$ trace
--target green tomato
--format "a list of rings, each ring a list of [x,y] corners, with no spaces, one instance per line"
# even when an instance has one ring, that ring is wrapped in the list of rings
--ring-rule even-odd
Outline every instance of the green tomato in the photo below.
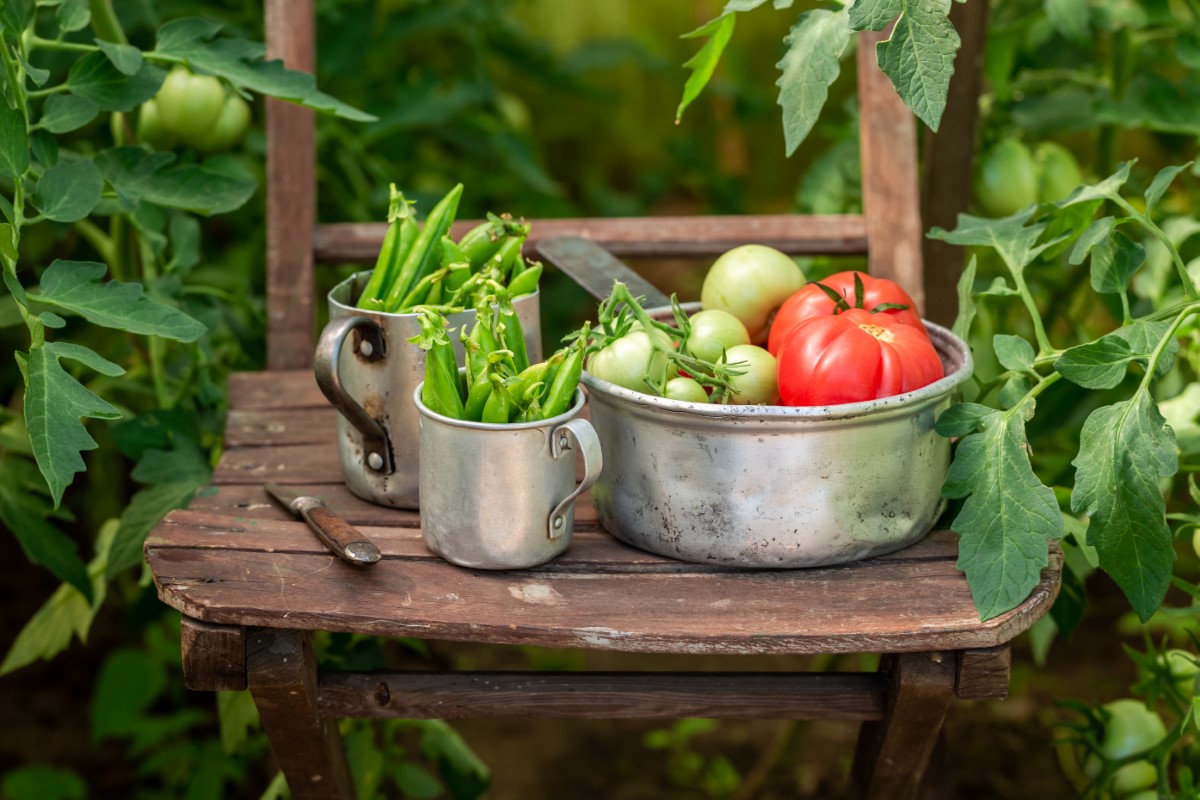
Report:
[[[1144,760],[1139,760],[1122,766],[1114,772],[1111,785],[1115,794],[1120,797],[1155,786],[1157,782],[1157,770],[1151,762]]]
[[[155,97],[160,120],[168,131],[182,137],[197,136],[214,125],[225,102],[225,91],[219,79],[211,76],[194,75],[184,67],[175,67],[167,76]]]
[[[1166,728],[1160,716],[1140,701],[1132,699],[1122,699],[1105,704],[1102,708],[1107,714],[1104,737],[1099,744],[1099,754],[1110,760],[1120,760],[1140,753],[1154,746],[1167,734]]]
[[[669,399],[695,403],[709,403],[709,397],[701,384],[691,378],[681,376],[670,379],[665,386],[664,396]]]
[[[1036,166],[1028,147],[1016,139],[1007,138],[1001,140],[984,152],[978,162],[974,185],[974,195],[976,202],[985,215],[996,217],[1009,216],[1037,201],[1038,175]]]
[[[586,368],[589,373],[597,378],[634,391],[650,394],[651,390],[645,381],[652,356],[656,354],[649,335],[643,330],[638,330],[626,334],[592,355],[588,360]]]
[[[724,310],[739,320],[747,330],[751,342],[766,343],[772,315],[786,299],[803,286],[805,279],[802,271],[790,257],[771,247],[755,244],[748,244],[729,250],[717,259],[707,273],[702,286],[701,300],[704,310]]]
[[[733,315],[718,309],[701,310],[690,317],[691,332],[686,344],[686,352],[705,361],[716,362],[727,348],[750,343],[750,337],[744,325]]]
[[[1176,686],[1184,697],[1190,698],[1197,694],[1196,681],[1200,671],[1196,656],[1186,651],[1178,649],[1173,649],[1160,656],[1160,663],[1164,662],[1168,665]]]
[[[155,101],[151,99],[142,104],[139,110],[135,133],[137,142],[146,144],[157,150],[170,150],[176,145],[176,137],[165,129],[161,121],[159,109]]]
[[[1037,201],[1044,203],[1052,203],[1063,199],[1083,182],[1083,176],[1076,160],[1069,150],[1061,145],[1053,142],[1043,142],[1036,146],[1034,157],[1037,165],[1038,178]]]
[[[247,132],[251,119],[251,109],[244,99],[234,93],[226,99],[214,124],[209,128],[197,134],[184,137],[184,141],[202,152],[216,152],[228,150],[240,143]]]
[[[773,405],[779,402],[776,359],[765,349],[755,345],[745,344],[728,348],[721,362],[731,365],[739,365],[745,370],[744,374],[734,377],[731,382],[735,392],[728,402],[734,404],[762,404]]]

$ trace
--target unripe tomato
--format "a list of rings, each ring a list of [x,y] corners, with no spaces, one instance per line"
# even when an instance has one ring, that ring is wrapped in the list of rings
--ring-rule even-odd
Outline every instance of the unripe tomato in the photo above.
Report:
[[[739,365],[745,372],[731,379],[734,392],[728,403],[742,405],[763,404],[772,405],[777,404],[779,397],[776,359],[765,349],[754,345],[744,344],[728,348],[721,362],[733,366]]]
[[[1138,760],[1122,766],[1114,771],[1107,785],[1114,797],[1124,797],[1154,786],[1157,782],[1157,771],[1154,765],[1146,760]],[[1100,775],[1103,767],[1103,760],[1093,752],[1084,764],[1084,774],[1093,780]]]
[[[1053,142],[1042,142],[1035,148],[1035,157],[1038,173],[1037,201],[1044,203],[1052,203],[1064,199],[1076,188],[1083,183],[1083,176],[1077,162],[1071,152],[1061,145]]]
[[[227,150],[240,143],[248,130],[251,118],[251,109],[244,99],[235,94],[229,94],[214,124],[209,128],[197,134],[185,137],[184,141],[202,152],[217,152]]]
[[[643,393],[652,393],[644,379],[650,365],[651,358],[656,352],[647,333],[643,330],[636,330],[626,334],[592,355],[586,365],[587,372],[597,378],[631,390]]]
[[[998,217],[1011,215],[1037,201],[1038,181],[1037,168],[1028,147],[1016,139],[1007,138],[999,141],[982,154],[977,167],[974,185],[974,198],[984,215]]]
[[[1109,760],[1120,760],[1144,751],[1152,747],[1164,738],[1167,732],[1164,723],[1157,713],[1147,707],[1140,701],[1132,699],[1122,699],[1105,704],[1102,708],[1107,714],[1104,737],[1099,744],[1099,752]]]
[[[701,310],[690,317],[691,332],[686,344],[686,350],[689,354],[706,361],[716,362],[727,348],[750,343],[750,337],[744,325],[733,315],[718,309]]]
[[[1176,686],[1184,697],[1193,697],[1197,692],[1196,680],[1200,672],[1200,666],[1196,661],[1196,656],[1186,651],[1178,649],[1173,649],[1160,656],[1160,662],[1165,662],[1169,669]]]
[[[703,387],[694,379],[680,376],[673,378],[666,382],[664,397],[685,402],[698,403],[709,403],[709,397]]]
[[[801,270],[791,258],[774,248],[756,244],[748,244],[729,250],[717,259],[707,273],[702,286],[701,301],[704,309],[718,309],[730,313],[744,325],[753,343],[765,343],[772,313],[793,293],[803,285],[805,279]]]
[[[174,148],[176,137],[165,129],[161,121],[157,103],[152,99],[143,103],[139,109],[135,133],[137,141],[149,145],[156,150],[168,150]]]
[[[214,125],[225,102],[225,91],[219,79],[211,76],[196,75],[183,67],[175,67],[168,74],[155,97],[161,122],[171,132],[182,137],[196,136]]]

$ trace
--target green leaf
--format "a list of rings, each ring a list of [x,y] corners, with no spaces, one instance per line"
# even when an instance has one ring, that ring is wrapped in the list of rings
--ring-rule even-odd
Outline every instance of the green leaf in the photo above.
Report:
[[[125,373],[121,367],[104,359],[86,347],[64,342],[47,342],[31,348],[26,358],[27,386],[24,399],[24,411],[31,444],[38,465],[49,486],[55,507],[59,505],[63,492],[76,473],[86,470],[79,452],[94,449],[98,446],[81,422],[81,418],[116,419],[121,417],[120,411],[85,387],[63,369],[59,359],[65,358],[77,361],[107,376],[114,377]]]
[[[1127,342],[1118,336],[1108,335],[1094,341],[1068,349],[1055,363],[1055,369],[1073,383],[1088,389],[1108,389],[1117,386],[1125,377],[1128,363],[1137,357]]]
[[[402,762],[395,767],[393,774],[396,785],[401,791],[405,797],[410,797],[419,800],[429,800],[441,796],[443,791],[442,785],[438,779],[418,764],[406,762]]]
[[[1176,39],[1176,55],[1179,61],[1186,67],[1192,70],[1200,70],[1200,33],[1193,28],[1180,31]]]
[[[142,199],[154,204],[206,215],[226,213],[244,205],[257,189],[257,183],[250,177],[201,165],[172,166],[176,156],[170,153],[149,152],[138,147],[119,147],[96,155],[96,162],[105,178],[117,192],[123,204],[132,211]]]
[[[280,60],[262,61],[266,49],[262,44],[227,38],[212,39],[222,26],[207,21],[189,18],[168,22],[158,31],[156,52],[185,59],[194,70],[224,78],[236,88],[244,89],[306,106],[322,112],[361,122],[374,121],[376,117],[356,109],[317,89],[314,77],[310,74],[286,69]]]
[[[169,230],[172,255],[168,268],[172,270],[188,270],[199,263],[200,253],[201,228],[199,222],[195,217],[182,213],[176,213],[171,216],[169,224]]]
[[[75,773],[68,769],[55,768],[44,764],[34,764],[20,767],[6,774],[0,787],[0,792],[6,800],[84,800],[87,795],[87,786]]]
[[[965,436],[977,430],[981,424],[987,421],[997,413],[996,409],[976,403],[959,403],[949,408],[939,416],[935,424],[935,429],[938,434],[947,438],[952,438]]]
[[[1139,360],[1143,360],[1143,366],[1149,362],[1144,361],[1169,331],[1172,323],[1168,320],[1154,321],[1142,320],[1116,330],[1108,335],[1121,338],[1126,342]],[[1155,377],[1161,378],[1169,372],[1180,347],[1178,339],[1172,338],[1159,360],[1155,372]]]
[[[1090,23],[1090,11],[1088,0],[1044,0],[1044,9],[1049,20],[1057,32],[1067,40],[1079,44],[1088,42],[1091,36]]]
[[[1151,184],[1144,193],[1146,204],[1145,213],[1149,214],[1153,208],[1157,205],[1174,179],[1194,163],[1190,161],[1182,165],[1165,167],[1157,173]]]
[[[141,50],[131,45],[111,42],[96,38],[96,43],[112,64],[118,71],[128,76],[136,75],[140,70],[143,64],[143,56]]]
[[[10,108],[7,102],[0,102],[0,176],[12,178],[22,175],[29,166],[30,158],[28,133],[23,115],[19,109]]]
[[[993,347],[998,360],[1006,369],[1019,372],[1032,371],[1036,355],[1033,346],[1020,336],[1004,334],[996,334],[993,338]]]
[[[1077,476],[1071,500],[1072,511],[1089,513],[1088,541],[1099,553],[1101,567],[1120,585],[1141,621],[1146,622],[1161,603],[1170,584],[1172,563],[1175,557],[1171,534],[1165,519],[1165,501],[1159,488],[1160,479],[1172,476],[1179,466],[1175,438],[1148,392],[1142,388],[1129,400],[1096,409],[1086,420],[1081,433],[1079,454],[1073,462]]]
[[[719,17],[688,33],[684,34],[682,38],[692,38],[702,36],[710,37],[700,50],[682,66],[693,71],[685,83],[683,95],[676,112],[676,124],[680,121],[685,110],[702,91],[709,81],[732,35],[737,17],[731,14]]]
[[[976,306],[973,294],[974,282],[977,269],[976,258],[972,256],[957,283],[958,311],[951,331],[957,336],[965,340],[968,338],[970,329],[976,314]]]
[[[21,35],[26,27],[33,21],[35,7],[34,0],[8,0],[0,7],[0,24],[7,33],[16,36]]]
[[[428,758],[437,762],[452,797],[466,796],[473,797],[480,796],[490,783],[490,771],[486,763],[481,760],[455,730],[442,720],[423,720],[419,722],[422,732],[420,743],[422,753]]]
[[[81,315],[94,324],[138,334],[158,336],[184,342],[194,341],[207,332],[205,326],[179,309],[157,302],[144,294],[143,286],[137,282],[124,283],[114,280],[100,283],[108,268],[102,263],[59,260],[54,261],[42,276],[39,293],[32,296],[33,300]]]
[[[1010,286],[1006,279],[998,276],[994,278],[988,286],[976,293],[976,297],[1001,297],[1020,296],[1019,292]]]
[[[850,39],[847,11],[843,8],[837,12],[821,9],[803,12],[784,40],[789,49],[776,66],[782,73],[776,84],[780,89],[778,104],[782,107],[786,154],[790,156],[811,131],[826,101],[829,87],[838,77],[840,70],[840,59]]]
[[[63,0],[56,13],[56,21],[60,29],[65,32],[72,32],[83,29],[90,23],[91,15],[88,4],[88,0]]]
[[[34,494],[16,484],[6,472],[4,461],[0,463],[0,519],[16,538],[26,556],[31,562],[45,567],[61,580],[77,589],[90,601],[92,597],[92,587],[87,568],[79,556],[75,543],[47,520],[50,507]]]
[[[49,70],[38,68],[32,65],[23,54],[17,51],[16,55],[19,62],[26,73],[36,86],[40,87],[44,85],[49,78],[51,74]]]
[[[1142,245],[1131,240],[1122,233],[1118,231],[1112,233],[1107,244],[1097,246],[1092,250],[1090,275],[1092,288],[1101,293],[1119,294],[1125,292],[1133,275],[1146,260],[1146,251]]]
[[[175,449],[170,450],[155,448],[145,450],[131,475],[136,480],[143,483],[188,482],[198,485],[206,483],[210,476],[210,470],[203,454],[195,444],[177,437]]]
[[[105,111],[130,111],[138,105],[153,97],[163,82],[165,71],[151,64],[145,62],[135,74],[127,75],[121,72],[104,52],[92,52],[83,56],[73,64],[68,74],[67,84],[71,93],[89,100]]]
[[[1053,242],[1038,244],[1038,240],[1046,226],[1045,222],[1030,226],[1024,225],[1033,215],[1035,208],[1031,207],[1011,216],[995,219],[962,214],[958,215],[956,229],[949,231],[936,227],[929,232],[928,237],[959,245],[987,246],[994,249],[1013,272],[1020,272],[1044,250],[1051,246]]]
[[[1069,257],[1069,263],[1073,265],[1081,264],[1094,247],[1107,240],[1117,222],[1113,216],[1106,216],[1093,222],[1077,239]]]
[[[958,566],[966,575],[981,620],[991,619],[1022,603],[1040,580],[1041,571],[1048,563],[1048,541],[1061,535],[1061,515],[1052,490],[1040,482],[1030,466],[1023,418],[1018,413],[997,411],[982,420],[983,430],[960,440],[942,492],[948,498],[967,498],[951,527],[961,534]]]
[[[35,126],[57,134],[65,133],[75,130],[92,121],[98,114],[100,109],[93,101],[70,94],[55,94],[47,98],[41,117]]]
[[[249,737],[249,731],[259,726],[259,715],[253,698],[248,691],[217,691],[217,704],[222,748],[227,755],[233,756],[241,752]]]
[[[128,734],[134,732],[143,714],[166,686],[167,678],[164,666],[143,650],[127,648],[114,651],[105,661],[96,680],[91,709],[91,738],[94,743],[113,735]]]
[[[888,39],[877,43],[876,50],[878,63],[908,107],[935,132],[938,128],[945,106],[956,53],[960,45],[960,37],[947,16],[951,7],[951,0],[856,0],[849,12],[850,25],[855,30],[882,30],[895,18],[895,25]]]
[[[14,242],[14,229],[12,225],[8,223],[0,223],[0,255],[16,261],[18,257],[18,252]]]
[[[57,138],[49,132],[39,129],[32,132],[30,137],[33,157],[40,166],[44,169],[54,166],[59,160],[59,154]]]
[[[207,481],[157,483],[135,493],[121,515],[119,526],[109,559],[108,570],[109,577],[143,562],[143,543],[147,536],[168,512],[188,506],[197,489]]]
[[[33,199],[40,212],[49,219],[59,222],[73,222],[88,216],[100,201],[104,182],[101,172],[90,159],[80,159],[72,161],[60,161],[45,171],[38,183]]]
[[[1064,208],[1079,203],[1107,199],[1114,199],[1119,196],[1119,189],[1128,181],[1133,161],[1122,163],[1114,174],[1095,184],[1079,187],[1065,198],[1054,205],[1060,208]]]
[[[50,659],[67,648],[73,634],[85,643],[94,617],[104,599],[107,585],[104,576],[108,550],[116,529],[115,520],[101,527],[95,546],[95,555],[87,567],[92,580],[92,600],[90,604],[78,590],[67,584],[62,584],[30,619],[18,634],[0,667],[0,677],[40,659]]]

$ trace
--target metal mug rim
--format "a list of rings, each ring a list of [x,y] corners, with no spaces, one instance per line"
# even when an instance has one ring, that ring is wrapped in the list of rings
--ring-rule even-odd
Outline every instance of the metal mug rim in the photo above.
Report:
[[[336,284],[328,291],[326,296],[327,302],[331,305],[359,315],[377,315],[385,317],[414,317],[418,316],[416,312],[410,312],[400,313],[369,309],[362,309],[352,305],[348,305],[334,298],[334,293],[346,284],[352,282],[360,276],[370,274],[373,270],[365,270],[354,273]],[[533,292],[511,298],[514,303],[527,297],[540,297],[540,285]],[[475,308],[463,307],[453,314],[473,312]]]
[[[568,410],[552,418],[521,423],[487,423],[456,419],[442,415],[433,411],[423,404],[420,396],[425,381],[421,381],[414,390],[413,399],[418,411],[434,420],[451,426],[486,431],[509,431],[538,429],[559,424],[575,417],[586,401],[582,387],[577,387],[573,404]]]

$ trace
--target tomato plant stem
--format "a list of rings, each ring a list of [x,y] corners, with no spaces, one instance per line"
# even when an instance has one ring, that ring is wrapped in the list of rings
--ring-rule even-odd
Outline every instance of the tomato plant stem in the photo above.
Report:
[[[1197,289],[1175,245],[1167,234],[1146,215],[1136,209],[1127,200],[1115,194],[1109,198],[1140,223],[1158,239],[1168,250],[1187,297],[1191,300],[1200,300],[1200,293]]]
[[[1024,278],[1022,270],[1014,269],[1009,265],[1010,272],[1013,278],[1015,286],[1021,297],[1031,317],[1035,335],[1038,345],[1039,355],[1044,355],[1055,351],[1047,336],[1040,312]]]
[[[1176,332],[1185,319],[1200,310],[1200,303],[1187,308],[1176,316],[1170,326],[1153,351],[1147,363],[1145,373],[1137,391],[1149,391],[1150,381],[1154,378],[1158,363],[1175,336]]]
[[[29,38],[30,47],[51,50],[75,52],[88,53],[100,50],[97,46],[84,43],[70,42],[53,39],[48,39],[34,35]]]

